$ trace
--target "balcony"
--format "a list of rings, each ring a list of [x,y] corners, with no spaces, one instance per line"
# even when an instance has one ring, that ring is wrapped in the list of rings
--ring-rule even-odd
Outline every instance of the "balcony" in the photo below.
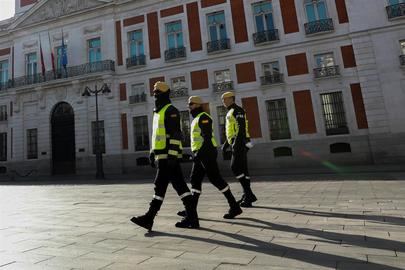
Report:
[[[400,55],[399,59],[400,57],[400,62],[401,66],[405,66],[405,55]]]
[[[213,91],[219,93],[219,92],[223,92],[230,91],[234,89],[233,85],[233,81],[226,81],[228,82],[214,83],[213,86]]]
[[[188,88],[184,87],[180,87],[182,88],[177,88],[171,89],[170,94],[170,98],[187,97],[188,95]]]
[[[230,40],[228,39],[220,39],[222,40],[210,41],[212,42],[207,42],[207,51],[208,53],[212,53],[226,51],[230,49]]]
[[[126,59],[126,62],[127,68],[134,67],[144,66],[146,63],[146,58],[144,54],[143,54],[136,56],[132,56]]]
[[[340,75],[339,68],[339,66],[331,66],[327,67],[315,68],[314,71],[313,69],[315,78],[322,78],[338,76]]]
[[[129,96],[129,104],[133,104],[146,102],[146,95],[147,94],[144,93],[140,94]]]
[[[170,61],[186,57],[186,48],[184,47],[178,47],[180,48],[176,48],[170,49],[165,51],[165,61]]]
[[[268,85],[284,83],[284,81],[283,74],[274,74],[272,75],[268,75],[260,77],[261,83],[261,85]]]
[[[65,69],[61,70],[57,70],[55,75],[53,71],[47,71],[44,76],[40,73],[32,75],[26,76],[18,77],[14,79],[10,79],[7,84],[2,85],[1,87],[5,86],[7,88],[14,88],[41,83],[55,81],[62,79],[70,78],[75,77],[96,73],[110,71],[115,71],[115,62],[111,60],[105,60],[97,62],[88,63],[76,66],[70,66]]]
[[[401,17],[405,17],[405,3],[398,3],[400,4],[391,5],[386,7],[386,11],[387,13],[388,19],[392,19]]]
[[[321,20],[315,21],[306,23],[304,26],[305,26],[305,31],[307,35],[315,34],[320,33],[330,32],[334,30],[333,21],[332,19],[323,19]]]
[[[254,43],[255,45],[264,44],[275,41],[278,41],[279,39],[278,29],[273,29],[271,30],[254,33],[253,36]]]

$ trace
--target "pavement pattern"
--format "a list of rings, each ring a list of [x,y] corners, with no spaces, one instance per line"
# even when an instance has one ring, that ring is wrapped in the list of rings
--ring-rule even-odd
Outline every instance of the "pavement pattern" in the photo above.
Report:
[[[204,184],[199,206],[201,229],[176,229],[174,225],[180,218],[175,215],[183,207],[172,188],[168,189],[164,204],[156,219],[151,234],[128,221],[131,217],[145,213],[153,193],[153,183],[97,184],[58,184],[0,185],[0,269],[42,269],[161,269],[226,270],[250,269],[265,270],[323,269],[388,270],[405,269],[405,181],[400,179],[390,180],[344,180],[264,181],[252,183],[259,200],[254,208],[244,209],[244,213],[233,220],[224,220],[222,216],[227,210],[226,200],[211,184]],[[242,194],[239,183],[231,183],[231,189],[238,198]]]

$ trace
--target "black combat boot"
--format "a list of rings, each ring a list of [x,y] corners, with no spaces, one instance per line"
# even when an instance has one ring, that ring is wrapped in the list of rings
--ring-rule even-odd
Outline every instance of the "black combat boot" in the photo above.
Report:
[[[200,194],[198,193],[193,193],[193,202],[195,205],[196,210],[197,208],[198,202]],[[181,210],[183,211],[179,211],[178,210],[177,215],[182,217],[186,217],[187,213],[186,214],[186,210]]]
[[[239,215],[243,212],[239,205],[236,201],[230,189],[229,189],[223,193],[227,200],[230,207],[230,208],[226,214],[224,214],[223,218],[226,219],[232,219]]]
[[[186,217],[184,217],[181,221],[176,223],[175,226],[179,228],[194,228],[196,229],[200,227],[197,213],[195,200],[193,196],[187,196],[183,199],[183,203],[185,207],[186,211]]]
[[[148,211],[143,215],[134,217],[131,218],[131,222],[132,222],[146,229],[150,232],[152,230],[154,219],[162,204],[162,201],[154,199],[153,199],[151,203],[150,202],[150,207]]]
[[[242,196],[241,200],[239,201],[239,205],[242,207],[252,207],[252,203],[256,201],[257,201],[257,197],[256,197],[251,189],[250,184],[250,179],[246,179],[246,177],[242,177],[240,180],[244,193]]]

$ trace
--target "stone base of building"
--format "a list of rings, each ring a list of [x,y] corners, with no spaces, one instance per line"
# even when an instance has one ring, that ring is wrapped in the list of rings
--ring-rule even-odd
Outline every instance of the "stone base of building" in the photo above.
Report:
[[[248,153],[250,171],[253,176],[258,172],[271,174],[273,169],[298,169],[302,168],[327,169],[333,172],[339,172],[339,166],[345,166],[383,164],[399,164],[405,162],[405,134],[392,135],[387,133],[376,136],[336,136],[323,139],[295,141],[280,141],[268,143],[257,144]],[[116,155],[103,155],[103,162],[105,175],[113,175],[126,174],[133,175],[140,179],[151,178],[155,171],[148,164],[149,153],[145,151],[136,153]],[[52,176],[52,160],[46,159],[18,162],[8,162],[1,165],[6,168],[5,174],[19,178],[39,176]],[[76,159],[76,170],[74,175],[94,175],[96,170],[95,156],[89,157],[80,157]],[[224,160],[220,150],[218,156],[218,163],[223,176],[232,176],[229,160]],[[188,178],[192,162],[183,162],[184,176]],[[185,148],[185,154],[190,154],[189,150]]]

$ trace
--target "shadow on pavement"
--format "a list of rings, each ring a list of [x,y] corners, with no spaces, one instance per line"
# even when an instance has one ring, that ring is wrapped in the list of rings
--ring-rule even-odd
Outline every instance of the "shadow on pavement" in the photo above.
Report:
[[[335,268],[343,270],[353,270],[353,264],[359,264],[359,266],[365,266],[369,269],[377,270],[401,270],[401,268],[394,267],[347,257],[319,252],[288,247],[281,245],[256,239],[254,238],[232,233],[206,228],[201,228],[201,230],[229,237],[247,244],[241,244],[208,238],[171,233],[161,232],[151,232],[146,234],[147,237],[158,237],[162,236],[167,237],[174,237],[186,239],[188,240],[199,241],[222,246],[232,248],[260,253],[267,255],[277,256],[297,260],[316,265]],[[265,228],[270,229],[275,229],[270,225],[270,223],[251,218],[247,218],[244,220],[255,221],[267,225]],[[226,223],[232,224],[233,223],[216,220],[210,220],[210,221]],[[250,224],[238,223],[238,225],[255,226]],[[284,226],[294,230],[295,231],[300,230],[289,226]],[[346,263],[350,263],[351,264],[346,266]]]
[[[365,215],[355,214],[348,214],[344,213],[328,212],[309,210],[304,209],[284,208],[275,207],[255,206],[254,208],[280,211],[292,213],[304,215],[316,216],[334,218],[358,219],[362,220],[375,221],[379,223],[386,224],[402,226],[405,226],[405,218],[393,216],[371,215],[363,214]]]

